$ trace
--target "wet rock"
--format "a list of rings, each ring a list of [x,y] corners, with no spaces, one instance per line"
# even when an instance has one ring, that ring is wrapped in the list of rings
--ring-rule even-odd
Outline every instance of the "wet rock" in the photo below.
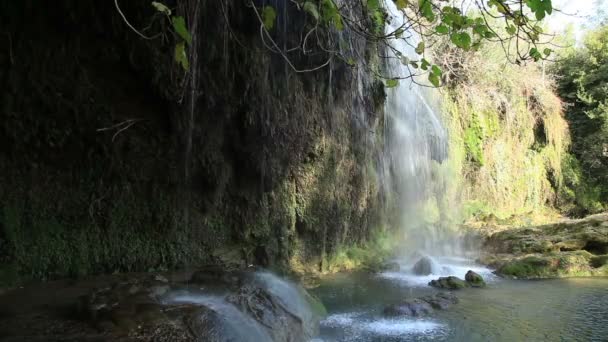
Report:
[[[165,282],[158,280],[153,276],[141,279],[132,279],[115,283],[114,285],[97,289],[88,295],[80,297],[77,309],[81,316],[88,318],[95,327],[102,331],[114,331],[126,333],[139,329],[142,325],[155,324],[166,319],[159,301],[161,297],[170,290],[170,285]]]
[[[251,316],[263,326],[267,327],[273,340],[276,341],[307,341],[313,337],[305,325],[305,320],[298,313],[291,309],[266,289],[260,287],[256,287],[248,284],[242,287],[237,294],[227,297],[228,302],[232,303],[236,306],[243,312]]]
[[[458,298],[453,294],[449,292],[442,292],[435,295],[423,297],[423,300],[430,304],[433,309],[440,310],[446,310],[454,304],[459,302]]]
[[[467,282],[457,277],[453,276],[446,277],[441,277],[428,283],[430,286],[443,289],[448,289],[455,290],[465,288],[469,286]]]
[[[487,286],[482,276],[471,270],[470,270],[466,273],[465,278],[465,280],[470,286],[475,287],[483,287]]]
[[[417,317],[421,316],[426,315],[433,311],[432,306],[427,302],[421,299],[415,299],[407,301],[401,303],[388,306],[384,309],[383,313],[388,316],[406,316]]]
[[[243,279],[243,273],[236,271],[225,271],[222,267],[216,266],[209,266],[198,270],[199,271],[194,272],[189,282],[196,284],[223,284],[226,286],[233,288],[238,288]]]
[[[248,341],[255,341],[268,342],[273,341],[271,337],[265,329],[249,318],[245,316],[239,316],[238,310],[232,313],[215,309],[205,306],[199,306],[190,314],[184,320],[185,324],[189,330],[194,336],[196,341],[217,342]]]
[[[432,260],[428,257],[425,256],[418,260],[415,264],[413,268],[413,272],[414,274],[424,276],[432,274]]]
[[[392,317],[397,316],[417,317],[429,314],[434,310],[446,310],[454,304],[458,303],[458,299],[453,294],[445,292],[405,301],[404,302],[387,306],[383,311],[384,315]]]

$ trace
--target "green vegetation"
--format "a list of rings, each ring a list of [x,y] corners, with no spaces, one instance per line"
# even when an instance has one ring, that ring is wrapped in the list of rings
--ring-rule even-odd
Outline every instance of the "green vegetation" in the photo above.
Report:
[[[608,53],[608,26],[603,26],[588,34],[581,49],[572,48],[563,52],[561,57],[553,68],[553,72],[558,76],[558,93],[567,104],[566,115],[569,125],[572,138],[572,155],[564,159],[566,188],[563,194],[576,204],[569,209],[572,214],[581,215],[598,212],[606,209],[608,204],[608,129]]]
[[[457,182],[448,182],[448,197],[455,203],[462,203],[463,207],[455,210],[463,214],[456,219],[484,220],[493,216],[498,221],[534,214],[538,216],[548,215],[560,205],[558,198],[563,182],[562,160],[566,156],[569,140],[567,124],[563,117],[562,103],[553,90],[553,81],[542,72],[539,65],[531,64],[520,66],[506,63],[500,45],[487,45],[478,53],[465,55],[446,46],[436,52],[436,58],[444,61],[444,69],[450,70],[446,75],[449,86],[443,89],[445,120],[450,136],[449,162],[439,168],[447,169],[442,173],[460,175]]]

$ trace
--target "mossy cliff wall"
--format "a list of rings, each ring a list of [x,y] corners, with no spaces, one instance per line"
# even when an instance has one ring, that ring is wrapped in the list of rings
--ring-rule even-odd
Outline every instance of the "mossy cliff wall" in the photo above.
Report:
[[[345,247],[362,245],[383,230],[382,199],[376,173],[382,138],[382,92],[369,76],[336,59],[318,72],[295,73],[279,54],[272,54],[261,42],[258,19],[244,1],[200,1],[195,25],[194,0],[167,4],[188,19],[194,39],[190,73],[186,74],[173,60],[173,38],[148,1],[121,1],[121,8],[132,24],[149,35],[164,31],[162,38],[144,40],[128,29],[111,1],[62,0],[51,3],[35,1],[13,1],[0,3],[0,26],[2,45],[0,52],[0,94],[2,98],[0,146],[0,260],[4,267],[26,277],[43,278],[106,272],[173,268],[213,263],[237,266],[251,264],[324,270],[332,256]],[[289,6],[282,8],[279,0],[276,39],[282,45],[298,44],[307,17]],[[340,39],[360,56],[374,56],[374,47],[344,33]],[[325,60],[327,55],[306,56],[296,53],[290,58],[301,67],[312,67]]]
[[[508,221],[513,224],[526,224],[546,220],[558,211],[567,211],[571,200],[567,194],[570,169],[567,152],[570,139],[567,123],[563,115],[563,104],[555,93],[552,79],[543,72],[539,64],[517,65],[508,63],[500,46],[488,45],[481,52],[466,55],[448,50],[441,50],[445,70],[449,70],[449,86],[443,89],[444,121],[450,136],[449,161],[439,167],[440,174],[459,175],[459,177],[450,177],[445,186],[447,194],[444,200],[463,205],[451,213],[454,219],[480,221]]]

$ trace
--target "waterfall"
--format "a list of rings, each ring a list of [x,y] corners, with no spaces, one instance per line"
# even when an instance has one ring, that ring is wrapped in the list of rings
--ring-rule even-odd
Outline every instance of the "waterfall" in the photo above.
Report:
[[[428,249],[434,248],[439,234],[438,227],[431,227],[424,224],[424,214],[421,209],[425,201],[433,197],[433,182],[432,171],[433,163],[442,162],[447,156],[447,134],[441,122],[438,101],[438,90],[416,84],[412,79],[402,79],[396,87],[386,89],[387,95],[385,106],[385,142],[384,165],[388,166],[384,173],[384,184],[386,193],[393,193],[401,214],[400,223],[408,241],[412,241],[417,248]],[[418,39],[415,32],[407,31],[403,38],[389,40],[390,47],[385,48],[385,71],[388,77],[401,78],[411,76],[408,67],[403,64],[399,54],[412,60],[416,60],[420,58],[414,50]],[[393,1],[384,1],[388,15],[385,33],[390,34],[403,27],[408,27],[404,23],[404,15],[396,6]],[[413,79],[418,82],[424,82],[423,77]]]

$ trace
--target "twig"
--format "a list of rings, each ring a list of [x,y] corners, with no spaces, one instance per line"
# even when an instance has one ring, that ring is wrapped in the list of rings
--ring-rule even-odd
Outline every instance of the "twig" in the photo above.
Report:
[[[114,125],[108,127],[97,129],[98,132],[100,132],[112,130],[117,130],[113,136],[111,140],[113,143],[115,139],[119,134],[128,129],[136,123],[144,120],[142,119],[129,119]]]
[[[146,36],[133,27],[129,22],[124,14],[121,10],[118,4],[118,0],[115,0],[114,2],[117,10],[126,24],[130,28],[137,34],[141,37],[148,40],[152,40],[158,37],[161,34],[154,36],[150,37]]]

